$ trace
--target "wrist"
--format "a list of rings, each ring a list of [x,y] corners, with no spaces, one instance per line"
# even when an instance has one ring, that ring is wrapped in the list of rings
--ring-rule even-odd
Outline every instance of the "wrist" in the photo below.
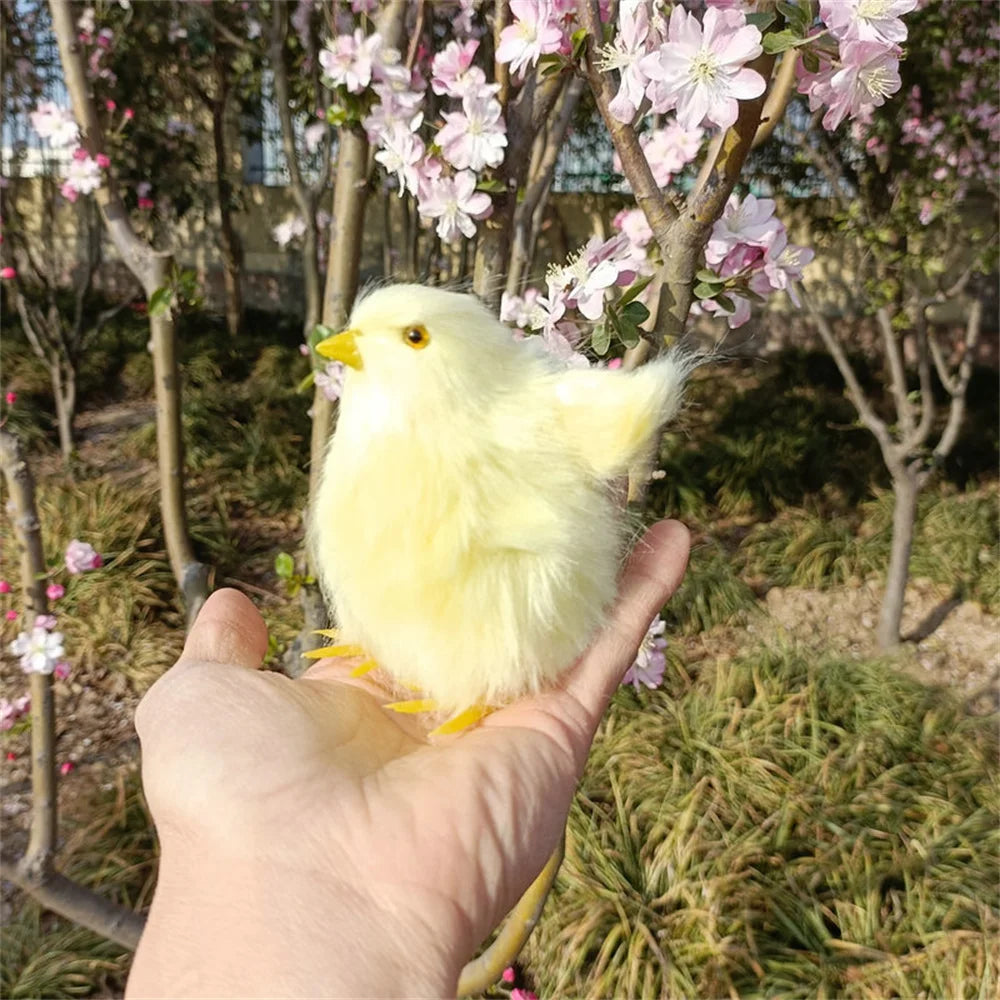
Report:
[[[384,903],[357,884],[299,862],[308,852],[295,855],[296,863],[286,863],[273,853],[263,857],[241,857],[231,852],[164,842],[158,883],[145,932],[137,952],[129,982],[128,997],[153,996],[273,997],[454,996],[462,962],[451,943],[416,919],[403,898]]]

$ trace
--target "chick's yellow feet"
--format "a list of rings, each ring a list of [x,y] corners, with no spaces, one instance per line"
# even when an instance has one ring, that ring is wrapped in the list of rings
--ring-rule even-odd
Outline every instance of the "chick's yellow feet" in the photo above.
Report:
[[[367,653],[362,646],[355,644],[335,644],[325,646],[305,652],[303,656],[310,659],[339,658],[356,657],[360,656],[367,657]],[[375,669],[378,665],[373,659],[367,658],[363,662],[350,671],[350,677],[360,677]],[[321,629],[313,633],[330,638],[337,639],[340,630],[335,629]]]
[[[493,708],[486,706],[473,706],[459,713],[432,730],[428,735],[435,736],[452,734],[460,732],[470,727],[492,712]],[[403,714],[414,714],[437,711],[439,707],[435,699],[412,699],[390,703],[384,706],[386,709]]]

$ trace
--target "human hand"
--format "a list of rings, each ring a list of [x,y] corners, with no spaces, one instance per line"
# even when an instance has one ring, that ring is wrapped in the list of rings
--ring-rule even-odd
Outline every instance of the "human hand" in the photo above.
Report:
[[[688,552],[687,530],[675,522],[659,522],[638,544],[623,575],[617,604],[605,629],[556,687],[503,708],[466,733],[428,743],[414,719],[382,710],[386,699],[370,681],[348,677],[351,661],[322,661],[297,680],[259,670],[268,642],[264,623],[250,601],[235,591],[217,591],[205,605],[175,666],[148,691],[135,716],[143,751],[143,782],[162,845],[157,891],[128,985],[128,996],[453,996],[462,965],[531,884],[557,844],[599,720],[649,624],[682,579]]]

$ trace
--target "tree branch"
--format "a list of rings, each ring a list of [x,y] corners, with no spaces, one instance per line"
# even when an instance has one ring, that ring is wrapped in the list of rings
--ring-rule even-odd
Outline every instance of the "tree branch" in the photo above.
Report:
[[[983,308],[981,301],[978,297],[972,300],[967,321],[963,354],[955,380],[949,389],[951,400],[947,422],[941,437],[933,453],[935,459],[939,461],[947,457],[954,446],[964,417],[966,402],[966,392],[972,372],[976,347],[980,337]]]
[[[891,320],[886,307],[882,306],[876,312],[877,321],[882,337],[890,374],[891,389],[902,434],[903,440],[907,441],[914,428],[913,410],[907,397],[906,381],[900,345],[893,333]]]

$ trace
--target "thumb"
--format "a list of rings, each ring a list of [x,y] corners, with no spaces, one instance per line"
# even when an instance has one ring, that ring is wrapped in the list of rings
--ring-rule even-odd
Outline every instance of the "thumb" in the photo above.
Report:
[[[208,597],[187,637],[180,661],[185,660],[239,665],[252,669],[260,669],[267,650],[268,638],[266,625],[257,609],[245,595],[235,589],[224,589],[215,592]]]
[[[587,710],[591,724],[595,727],[628,666],[633,662],[637,649],[650,623],[679,585],[686,569],[690,540],[688,530],[677,521],[666,520],[654,524],[635,546],[621,580],[618,599],[607,625],[567,677],[565,686]]]

